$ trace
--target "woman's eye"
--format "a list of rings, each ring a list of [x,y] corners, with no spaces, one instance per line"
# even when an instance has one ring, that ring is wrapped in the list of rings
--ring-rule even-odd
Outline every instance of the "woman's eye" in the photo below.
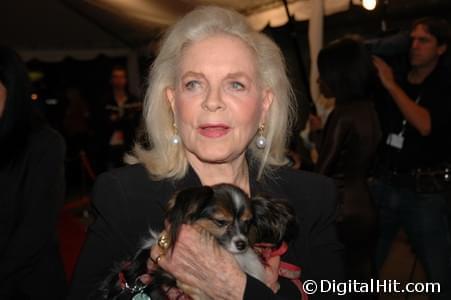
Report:
[[[198,88],[202,85],[201,84],[199,81],[195,80],[191,80],[186,83],[185,82],[185,87],[189,90],[193,90]]]
[[[245,87],[242,83],[235,81],[234,81],[230,83],[232,89],[234,90],[238,90],[240,91],[245,89]]]

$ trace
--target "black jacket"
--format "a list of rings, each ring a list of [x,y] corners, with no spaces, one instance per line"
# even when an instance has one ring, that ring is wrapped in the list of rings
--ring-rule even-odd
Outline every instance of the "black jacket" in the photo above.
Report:
[[[162,230],[165,203],[177,190],[191,186],[198,186],[202,183],[191,168],[188,173],[181,181],[152,181],[142,165],[138,164],[118,169],[105,173],[98,178],[93,194],[93,206],[99,216],[90,228],[88,236],[77,265],[74,275],[69,299],[86,299],[105,277],[114,263],[134,254],[142,238],[148,234],[149,228]],[[251,169],[251,194],[254,195],[259,192],[288,199],[296,210],[300,225],[300,233],[297,239],[289,245],[289,249],[282,259],[302,267],[302,280],[343,279],[343,269],[341,259],[342,247],[337,239],[334,223],[336,206],[334,194],[335,190],[333,182],[321,176],[289,169],[281,168],[274,173],[275,179],[266,179],[264,183],[255,181],[255,170]],[[248,276],[245,294],[245,299],[274,299],[274,293],[263,284]],[[299,299],[299,294],[293,283],[282,280],[279,295],[285,298]],[[327,295],[318,295],[309,299],[326,299]]]
[[[46,126],[36,125],[28,137],[24,136],[26,146],[21,149],[15,149],[17,155],[12,160],[11,156],[1,158],[6,160],[0,166],[0,295],[0,299],[53,299],[58,300],[64,298],[66,290],[66,278],[59,250],[56,229],[59,212],[64,202],[64,189],[65,185],[64,168],[65,146],[62,137],[55,131]]]

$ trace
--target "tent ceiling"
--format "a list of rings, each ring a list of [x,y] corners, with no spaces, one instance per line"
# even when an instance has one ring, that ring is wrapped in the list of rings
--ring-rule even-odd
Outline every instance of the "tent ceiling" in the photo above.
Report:
[[[209,4],[215,4],[232,7],[245,14],[256,28],[261,29],[267,25],[280,26],[286,22],[286,16],[282,0],[124,0],[9,0],[0,2],[0,43],[9,45],[21,51],[79,51],[122,51],[143,45],[158,37],[162,30],[195,6]],[[446,15],[450,19],[451,9],[451,0],[390,0],[386,15],[393,19],[414,15],[433,14]],[[311,0],[288,0],[290,11],[299,20],[305,20],[309,16]],[[365,18],[351,19],[344,13],[333,15],[333,28],[328,28],[326,23],[326,30],[337,30],[339,24],[349,24],[357,21],[359,26],[367,22],[374,22],[376,18]],[[325,0],[326,16],[345,10],[350,6],[350,0]],[[360,0],[351,0],[354,3],[360,2]],[[375,11],[372,15],[378,15]]]
[[[234,8],[247,16],[249,21],[258,31],[268,25],[281,26],[288,21],[282,0],[168,0],[164,1],[152,0],[62,0],[68,5],[89,18],[95,20],[99,23],[107,23],[109,28],[114,27],[114,32],[120,32],[120,36],[126,36],[131,44],[140,43],[142,38],[149,40],[158,35],[162,29],[173,23],[181,16],[196,6],[212,4]],[[289,8],[297,21],[307,20],[311,9],[310,4],[312,0],[288,0]],[[347,10],[350,4],[350,0],[325,0],[325,15]]]
[[[18,49],[38,49],[42,50],[53,49],[74,49],[79,50],[88,49],[93,47],[100,48],[124,48],[124,43],[116,39],[93,23],[72,10],[67,8],[61,1],[53,0],[41,0],[37,1],[24,0],[0,1],[0,29],[1,43],[13,46]]]

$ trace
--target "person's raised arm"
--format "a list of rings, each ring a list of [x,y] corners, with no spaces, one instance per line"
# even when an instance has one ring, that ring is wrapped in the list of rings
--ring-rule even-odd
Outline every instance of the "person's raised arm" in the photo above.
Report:
[[[410,98],[398,84],[395,79],[392,70],[381,58],[374,56],[373,59],[374,64],[378,71],[378,75],[384,87],[389,93],[400,110],[407,122],[413,126],[423,136],[428,136],[431,132],[431,117],[429,111],[415,102],[415,100]]]

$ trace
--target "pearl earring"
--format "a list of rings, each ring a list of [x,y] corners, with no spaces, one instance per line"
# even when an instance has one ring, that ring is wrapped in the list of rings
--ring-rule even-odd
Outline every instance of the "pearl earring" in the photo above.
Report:
[[[175,145],[179,144],[181,141],[181,139],[179,135],[178,134],[177,128],[175,123],[173,123],[174,133],[172,137],[171,138],[171,143]]]
[[[266,139],[263,135],[264,128],[264,124],[261,124],[259,128],[259,136],[255,139],[256,147],[259,149],[263,149],[265,148],[267,143]]]

